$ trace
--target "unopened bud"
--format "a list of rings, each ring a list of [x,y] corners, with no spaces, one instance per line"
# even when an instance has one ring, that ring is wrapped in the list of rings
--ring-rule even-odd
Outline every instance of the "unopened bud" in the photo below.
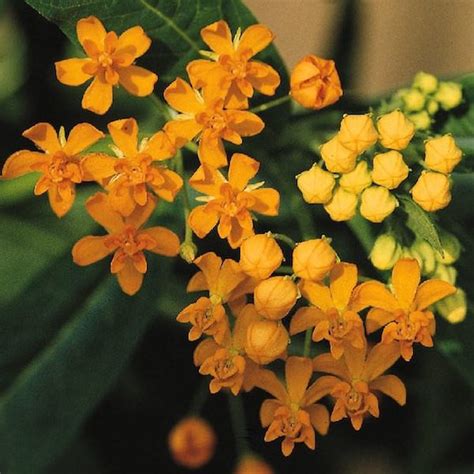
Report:
[[[438,79],[434,75],[420,71],[415,75],[413,83],[413,87],[417,88],[426,94],[430,94],[435,92],[438,86]]]
[[[342,145],[358,154],[362,153],[375,144],[378,138],[377,132],[374,126],[373,121],[370,115],[366,114],[364,115],[346,115],[341,122],[340,129],[338,134],[339,140]]]
[[[452,324],[456,324],[462,322],[465,318],[467,314],[467,301],[465,292],[462,289],[458,288],[456,292],[452,295],[447,296],[436,304],[436,311],[445,319]]]
[[[410,252],[413,257],[417,259],[417,260],[420,265],[421,271],[423,275],[429,275],[433,273],[435,269],[437,264],[436,259],[436,253],[432,246],[424,239],[416,239],[410,248]]]
[[[453,82],[440,82],[439,88],[435,95],[435,98],[439,103],[442,108],[447,111],[452,109],[460,105],[462,101],[462,88],[460,84]]]
[[[392,150],[388,152],[375,155],[373,162],[373,169],[371,175],[374,182],[389,189],[395,189],[400,185],[402,181],[406,179],[409,173],[409,169],[403,159],[403,156],[397,151]]]
[[[404,109],[408,112],[415,112],[419,111],[424,108],[425,102],[425,95],[420,91],[418,89],[412,88],[404,94],[403,99],[404,105]]]
[[[409,118],[413,123],[417,131],[418,130],[427,130],[431,127],[432,121],[432,120],[429,114],[426,110],[424,110],[419,112],[410,114]]]
[[[350,220],[355,215],[358,199],[357,195],[347,191],[341,187],[338,187],[334,193],[332,199],[324,205],[324,208],[333,221],[337,221],[337,222]]]
[[[396,239],[390,234],[382,234],[377,237],[370,255],[370,259],[375,268],[382,270],[390,270],[400,258],[402,253],[401,248]]]
[[[303,172],[297,176],[297,185],[303,196],[303,198],[307,203],[314,204],[323,204],[327,202],[331,199],[333,190],[336,183],[334,176],[329,172],[324,170],[318,166],[314,166],[308,170]]]
[[[442,136],[430,139],[425,142],[425,163],[428,168],[446,174],[450,174],[462,158],[462,151],[458,148],[454,139],[451,135],[447,134]]]
[[[444,230],[439,232],[439,235],[443,251],[442,255],[438,253],[436,254],[436,258],[438,262],[448,265],[451,265],[459,259],[462,248],[460,242],[455,235]]]
[[[328,170],[334,173],[346,173],[352,171],[355,167],[357,156],[356,152],[347,148],[339,141],[339,134],[330,140],[322,145],[320,149],[321,155]]]
[[[445,174],[434,172],[422,172],[422,173],[413,187],[410,191],[415,202],[427,212],[434,212],[444,208],[451,202],[450,182]]]
[[[283,254],[281,249],[275,239],[268,234],[257,234],[244,240],[240,248],[240,259],[239,264],[243,272],[250,276],[259,280],[263,280],[271,275],[281,264],[283,260]]]
[[[415,132],[415,126],[400,110],[396,110],[380,117],[377,122],[377,126],[380,136],[380,143],[386,148],[397,150],[401,150],[407,147]]]
[[[192,263],[196,257],[197,250],[197,246],[192,242],[186,242],[186,241],[181,244],[180,249],[180,257],[188,263]]]
[[[293,252],[293,271],[299,278],[315,281],[319,281],[324,278],[336,263],[336,255],[327,238],[323,238],[319,239],[314,239],[302,242],[297,245]]]
[[[457,278],[457,271],[454,266],[450,265],[446,265],[441,263],[438,263],[432,276],[432,278],[439,279],[448,282],[454,286]]]
[[[426,105],[426,111],[427,111],[429,115],[433,116],[434,115],[438,112],[439,108],[439,103],[435,100],[433,99],[429,99]]]
[[[372,184],[371,174],[368,169],[367,161],[360,161],[356,166],[354,170],[348,173],[342,175],[339,180],[339,187],[347,191],[356,195],[360,194],[363,190]]]
[[[286,276],[276,276],[264,280],[257,285],[254,291],[254,302],[256,311],[265,318],[275,320],[279,320],[286,316],[295,304],[298,297],[298,290],[296,285],[290,277]]]
[[[360,212],[363,217],[372,222],[376,223],[380,223],[394,211],[398,204],[397,199],[389,192],[387,188],[380,186],[372,186],[363,191],[361,198]]]
[[[260,321],[256,321],[251,323],[248,328],[245,346],[245,351],[247,356],[258,364],[267,364],[275,360],[283,354],[287,348],[289,340],[289,335],[283,324],[279,321],[274,321],[267,319],[263,319]]]

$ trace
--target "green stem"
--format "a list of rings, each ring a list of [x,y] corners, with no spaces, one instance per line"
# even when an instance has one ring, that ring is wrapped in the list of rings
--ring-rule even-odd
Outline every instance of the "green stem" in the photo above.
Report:
[[[306,330],[305,337],[303,353],[303,357],[309,357],[310,355],[311,342],[312,338],[311,339],[312,333],[312,328],[310,328]]]
[[[190,199],[187,187],[187,183],[186,178],[184,171],[183,159],[181,151],[178,151],[176,157],[176,170],[178,174],[182,177],[183,181],[182,195],[183,201],[183,209],[185,224],[185,238],[184,243],[188,244],[193,245],[193,233],[191,227],[189,226],[188,219],[191,209]]]
[[[265,103],[250,109],[249,108],[249,112],[256,113],[258,113],[263,112],[272,108],[280,105],[290,100],[292,98],[288,95],[286,95],[281,97]]]
[[[347,224],[362,246],[368,255],[369,255],[373,247],[375,240],[370,224],[361,216],[358,213],[356,216],[347,222]]]
[[[234,434],[238,456],[241,456],[250,451],[247,439],[247,433],[245,413],[241,396],[235,396],[230,393],[227,394],[232,427]]]
[[[198,390],[195,393],[191,402],[189,410],[189,414],[197,416],[199,415],[204,405],[207,400],[209,395],[209,391],[207,378],[203,378],[200,383]]]
[[[290,248],[294,248],[296,244],[294,240],[284,234],[278,233],[272,233],[272,237],[277,240],[279,240],[287,244]]]

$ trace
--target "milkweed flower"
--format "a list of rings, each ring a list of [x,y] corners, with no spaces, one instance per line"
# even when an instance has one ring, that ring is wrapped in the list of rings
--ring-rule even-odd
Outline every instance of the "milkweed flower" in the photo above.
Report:
[[[392,271],[392,279],[393,293],[381,283],[376,281],[363,282],[358,288],[355,297],[360,308],[372,306],[366,318],[366,329],[368,334],[384,327],[381,340],[383,344],[390,344],[396,340],[401,355],[404,360],[409,361],[413,354],[413,343],[419,343],[426,347],[433,347],[432,337],[435,332],[435,321],[433,313],[427,308],[431,305],[454,293],[457,289],[452,285],[442,280],[430,279],[420,284],[421,271],[419,263],[413,259],[401,259],[395,265]]]
[[[269,277],[281,264],[283,260],[283,253],[279,245],[269,232],[265,234],[258,234],[250,237],[244,240],[240,248],[240,258],[239,263],[242,270],[248,275],[258,280],[263,280]]]
[[[387,270],[392,269],[395,264],[400,258],[402,255],[402,249],[398,242],[392,234],[386,233],[384,234],[380,234],[377,238],[370,253],[369,257],[374,267],[380,270]]]
[[[167,122],[164,129],[174,140],[179,148],[197,136],[199,141],[198,156],[201,162],[217,168],[227,165],[227,157],[222,140],[229,141],[237,145],[241,145],[243,136],[253,136],[261,132],[264,127],[264,122],[256,115],[247,111],[225,109],[224,91],[219,92],[211,88],[204,89],[203,94],[194,89],[184,80],[178,78],[165,89],[164,96],[169,105],[180,113],[175,119]]]
[[[38,123],[21,134],[32,141],[42,152],[37,151],[21,150],[11,155],[5,162],[2,172],[2,178],[11,179],[33,172],[38,172],[42,174],[36,184],[34,191],[36,196],[48,192],[49,201],[52,209],[58,217],[64,216],[70,209],[75,199],[75,185],[81,183],[84,179],[82,163],[87,156],[82,157],[80,153],[105,136],[104,134],[91,125],[86,123],[79,124],[72,128],[67,139],[64,135],[64,129],[60,129],[59,136],[50,123]]]
[[[359,349],[364,348],[365,340],[363,323],[357,312],[359,309],[352,299],[357,283],[357,266],[352,264],[342,262],[337,264],[332,268],[329,278],[330,282],[329,287],[321,283],[309,281],[301,281],[300,286],[303,297],[309,301],[312,306],[300,308],[292,318],[290,326],[290,334],[293,335],[314,327],[312,337],[313,341],[318,342],[324,339],[330,342],[331,355],[338,360],[344,353],[344,349],[347,344]]]
[[[121,288],[127,295],[134,295],[141,287],[144,275],[147,270],[147,262],[144,255],[145,250],[161,255],[173,257],[179,254],[179,239],[175,233],[166,228],[158,226],[142,229],[143,224],[147,221],[154,210],[156,205],[155,199],[149,199],[144,207],[138,207],[129,217],[124,217],[112,208],[105,194],[98,192],[86,201],[86,209],[93,219],[105,228],[109,234],[105,236],[86,236],[79,240],[72,249],[73,262],[81,266],[89,265],[98,261],[113,253],[113,257],[110,266],[111,273],[116,274]]]
[[[99,19],[94,16],[90,16],[79,20],[76,26],[78,40],[88,57],[63,60],[55,63],[57,79],[65,85],[76,86],[81,85],[92,78],[94,78],[86,90],[82,100],[82,107],[101,115],[107,112],[112,104],[114,86],[120,85],[133,95],[142,97],[151,94],[158,77],[153,72],[133,64],[136,59],[144,54],[150,48],[151,41],[140,25],[128,29],[119,36],[113,31],[107,32]]]
[[[211,48],[212,52],[202,52],[213,60],[198,59],[190,62],[186,68],[193,87],[197,89],[205,87],[214,87],[223,92],[226,107],[233,109],[248,109],[248,99],[254,95],[254,89],[265,95],[272,96],[280,83],[280,78],[277,72],[270,66],[259,61],[249,61],[252,57],[267,47],[273,41],[273,34],[266,26],[259,24],[250,26],[241,34],[239,29],[233,40],[228,24],[221,20],[204,27],[201,31],[201,36],[204,42]]]
[[[324,436],[329,430],[329,415],[325,406],[314,403],[329,393],[326,386],[318,379],[308,387],[313,372],[312,361],[306,358],[292,356],[287,359],[285,367],[286,385],[281,382],[271,370],[260,369],[256,378],[256,386],[266,391],[276,398],[264,400],[260,410],[260,419],[263,427],[268,427],[264,440],[268,442],[284,436],[281,446],[282,452],[285,456],[289,456],[294,448],[294,444],[303,442],[310,449],[315,450],[315,430]]]
[[[314,55],[307,55],[295,65],[291,73],[290,79],[291,95],[294,100],[304,107],[319,110],[333,104],[339,100],[343,93],[338,73],[334,61],[321,58]]]
[[[172,428],[168,436],[168,445],[175,462],[190,469],[197,469],[208,463],[214,454],[217,438],[213,429],[207,421],[199,417],[187,417],[182,420]]]
[[[104,185],[112,208],[123,215],[128,216],[139,206],[144,206],[151,197],[149,189],[166,201],[173,201],[183,184],[182,178],[176,173],[157,163],[172,157],[176,151],[170,140],[163,131],[159,131],[149,138],[138,144],[138,124],[134,118],[115,120],[107,125],[114,144],[113,149],[117,154],[117,158],[101,153],[93,153],[84,159],[84,171],[93,179]]]
[[[332,375],[321,376],[318,380],[321,385],[327,387],[327,391],[335,400],[335,404],[331,414],[331,421],[335,422],[349,417],[354,430],[360,430],[365,416],[369,414],[377,418],[379,417],[379,409],[378,400],[374,392],[380,392],[390,397],[402,406],[406,404],[406,389],[402,381],[394,375],[381,375],[394,364],[399,357],[399,352],[396,344],[387,345],[383,344],[378,344],[368,351],[366,346],[361,349],[347,348],[343,358],[335,360],[330,353],[322,354],[313,359],[313,367],[316,372],[324,372]]]
[[[238,248],[246,238],[254,235],[252,216],[251,211],[268,216],[277,216],[279,207],[279,193],[273,188],[260,188],[265,183],[247,184],[257,174],[259,167],[259,162],[244,154],[236,153],[231,158],[228,174],[228,180],[217,170],[205,164],[201,165],[189,180],[190,186],[198,191],[208,195],[196,198],[207,203],[196,207],[190,213],[188,223],[198,237],[203,238],[218,224],[218,233],[220,238],[228,240],[229,245],[233,248]]]

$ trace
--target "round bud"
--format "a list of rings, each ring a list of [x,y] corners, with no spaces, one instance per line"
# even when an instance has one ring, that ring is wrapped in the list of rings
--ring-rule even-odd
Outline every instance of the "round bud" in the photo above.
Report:
[[[381,144],[386,148],[397,150],[401,150],[407,147],[415,132],[415,126],[401,111],[396,110],[380,117],[377,122],[377,127],[379,132]]]
[[[410,121],[413,122],[414,126],[415,126],[416,130],[428,130],[431,126],[432,120],[429,114],[426,110],[425,110],[419,112],[410,114],[409,117]]]
[[[411,254],[418,262],[420,266],[421,271],[423,275],[429,275],[433,273],[436,267],[436,256],[437,252],[433,248],[426,240],[422,239],[416,239],[411,246],[409,250]]]
[[[319,281],[324,278],[336,263],[336,254],[327,239],[323,237],[320,239],[314,239],[302,242],[297,245],[293,252],[293,271],[299,278],[315,281]]]
[[[448,265],[452,264],[458,260],[462,249],[460,241],[458,240],[456,236],[446,231],[441,231],[439,234],[440,239],[443,250],[443,254],[436,253],[436,260],[441,263]]]
[[[346,115],[341,122],[340,129],[338,137],[341,144],[348,149],[360,154],[362,153],[376,143],[378,136],[374,126],[373,121],[370,115],[366,114],[362,115]]]
[[[446,174],[450,174],[462,158],[462,151],[458,148],[454,139],[451,135],[447,134],[442,136],[430,139],[425,142],[425,163],[428,168]]]
[[[450,183],[446,175],[434,172],[422,172],[422,173],[411,190],[412,197],[415,202],[426,211],[433,212],[445,208],[451,200]]]
[[[333,221],[346,221],[355,216],[358,199],[357,195],[338,187],[335,192],[332,199],[328,203],[323,206]]]
[[[356,166],[354,170],[348,173],[342,175],[339,180],[339,187],[347,191],[356,195],[360,194],[363,190],[372,184],[372,180],[371,175],[368,169],[367,161],[360,161]]]
[[[446,297],[437,303],[435,307],[437,312],[445,319],[452,324],[456,324],[462,322],[465,318],[467,314],[467,301],[465,292],[462,289],[458,288],[456,292],[452,295]]]
[[[197,248],[195,244],[191,242],[183,242],[180,247],[180,257],[188,263],[192,263],[196,257],[197,252]]]
[[[394,211],[398,204],[397,199],[389,192],[387,188],[380,186],[372,186],[363,191],[361,198],[360,212],[363,217],[372,222],[376,223],[380,223]]]
[[[297,185],[303,196],[303,198],[307,203],[314,204],[323,204],[331,199],[333,190],[336,183],[334,176],[329,172],[324,170],[318,166],[314,166],[308,170],[303,172],[297,176]]]
[[[253,455],[244,455],[239,462],[233,474],[274,474],[273,469],[265,462],[261,459]]]
[[[435,92],[438,86],[438,79],[434,75],[420,71],[415,75],[413,83],[413,87],[417,88],[426,94],[430,94]]]
[[[424,108],[425,102],[425,96],[419,89],[412,88],[403,95],[404,109],[409,112],[414,112],[419,111]]]
[[[426,110],[430,116],[434,115],[438,112],[439,108],[439,104],[436,100],[432,99],[429,99],[426,105]]]
[[[401,248],[396,239],[390,234],[382,234],[377,237],[369,257],[374,267],[380,270],[390,270],[400,258],[402,253]]]
[[[212,457],[214,453],[216,442],[216,436],[212,428],[207,421],[198,417],[187,417],[174,426],[169,434],[168,441],[169,448],[173,458],[176,463],[191,469],[196,469],[201,467],[207,463]]]
[[[320,151],[322,157],[328,170],[334,173],[346,173],[352,171],[356,165],[357,153],[345,147],[339,140],[339,134],[321,146]]]
[[[240,259],[239,264],[243,272],[252,277],[259,280],[263,280],[269,277],[281,264],[283,260],[283,254],[281,249],[273,237],[268,234],[258,234],[244,240],[240,248]]]
[[[403,156],[397,151],[391,151],[375,155],[373,162],[373,169],[371,175],[374,182],[389,189],[395,189],[400,185],[402,181],[406,179],[409,173],[409,169],[403,159]]]
[[[290,277],[286,276],[275,276],[262,281],[255,287],[254,294],[254,302],[256,311],[262,316],[268,319],[277,320],[281,319],[286,316],[291,309],[295,304],[298,297],[298,290],[296,285]]]
[[[462,88],[460,84],[453,82],[440,82],[438,90],[434,97],[439,103],[443,110],[447,111],[452,109],[460,105],[462,101]]]
[[[246,355],[258,364],[267,364],[275,360],[285,352],[289,342],[289,335],[283,324],[279,321],[274,321],[266,319],[253,322],[248,326],[245,347]]]
[[[446,265],[438,262],[431,278],[443,280],[455,286],[455,284],[457,277],[457,271],[454,266],[450,265]]]

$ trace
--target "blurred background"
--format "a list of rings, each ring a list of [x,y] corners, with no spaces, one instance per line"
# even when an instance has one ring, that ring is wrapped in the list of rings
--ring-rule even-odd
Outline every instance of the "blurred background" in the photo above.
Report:
[[[363,110],[379,96],[409,83],[419,69],[448,79],[474,70],[474,2],[470,0],[362,0],[353,2],[334,0],[245,0],[258,19],[276,32],[276,44],[289,67],[308,52],[336,59],[346,92],[346,99],[321,118],[320,128],[332,127],[341,110]],[[169,430],[189,409],[192,399],[204,383],[192,363],[193,344],[187,342],[187,329],[174,321],[174,317],[194,297],[184,294],[185,283],[195,270],[177,259],[172,262],[150,259],[160,270],[146,276],[149,284],[144,293],[153,296],[153,316],[131,331],[135,340],[131,354],[121,352],[121,344],[110,346],[116,374],[100,395],[98,405],[84,398],[76,408],[84,411],[86,421],[74,428],[74,439],[46,472],[50,474],[171,474],[189,472],[173,463],[165,444]],[[93,268],[74,268],[68,250],[77,239],[96,229],[80,205],[97,188],[87,185],[71,213],[59,222],[49,209],[45,198],[33,198],[34,177],[28,176],[20,180],[0,183],[0,403],[23,369],[34,370],[35,356],[43,357],[52,341],[67,335],[60,328],[72,319],[75,308],[97,300],[108,317],[140,318],[141,303],[114,304],[121,297],[104,261]],[[381,420],[369,420],[357,434],[346,421],[333,424],[327,437],[318,437],[316,453],[298,445],[292,457],[283,459],[278,442],[263,443],[264,432],[258,423],[258,408],[265,395],[257,390],[244,397],[249,445],[280,473],[371,474],[469,474],[473,472],[474,409],[472,391],[465,378],[438,351],[418,348],[415,363],[397,365],[395,371],[408,386],[408,405],[402,409],[386,398],[381,403]],[[89,121],[104,131],[109,120],[135,115],[146,132],[161,125],[148,101],[120,96],[106,119],[78,108],[84,88],[66,88],[56,81],[53,62],[71,56],[72,47],[61,31],[20,0],[0,0],[0,127],[2,139],[1,164],[13,151],[31,147],[20,133],[37,122],[45,121],[68,128],[81,121]],[[214,459],[197,473],[230,473],[237,459],[226,396],[219,393],[204,403],[203,412],[218,433],[218,447]],[[342,257],[359,263],[370,274],[364,251],[344,226],[332,224],[322,213],[314,212],[318,235],[325,233],[334,237]],[[306,168],[314,158],[306,153],[290,155],[291,135],[278,151],[284,159],[274,169],[288,176]],[[35,415],[34,402],[30,412],[18,411],[8,418],[0,418],[0,446],[9,435],[8,426],[22,426],[27,417]],[[285,202],[277,226],[296,237],[292,203]],[[41,423],[36,432],[18,432],[13,444],[20,453],[23,440],[41,445]],[[178,231],[181,227],[180,217],[165,206],[158,219]],[[469,229],[472,210],[458,196],[459,226]],[[58,404],[68,405],[68,391],[51,402],[51,416],[40,421],[46,425],[61,423],[53,417]],[[472,254],[460,269],[463,285],[472,285]],[[225,246],[211,238],[199,244],[201,253],[218,247],[224,256]],[[268,182],[272,183],[272,152],[268,150]],[[90,366],[100,379],[107,367]],[[261,220],[260,229],[276,228],[273,222]],[[74,349],[64,347],[65,358]],[[26,390],[27,397],[42,397]],[[61,445],[61,432],[58,428],[57,443]],[[90,353],[97,349],[91,341]]]

